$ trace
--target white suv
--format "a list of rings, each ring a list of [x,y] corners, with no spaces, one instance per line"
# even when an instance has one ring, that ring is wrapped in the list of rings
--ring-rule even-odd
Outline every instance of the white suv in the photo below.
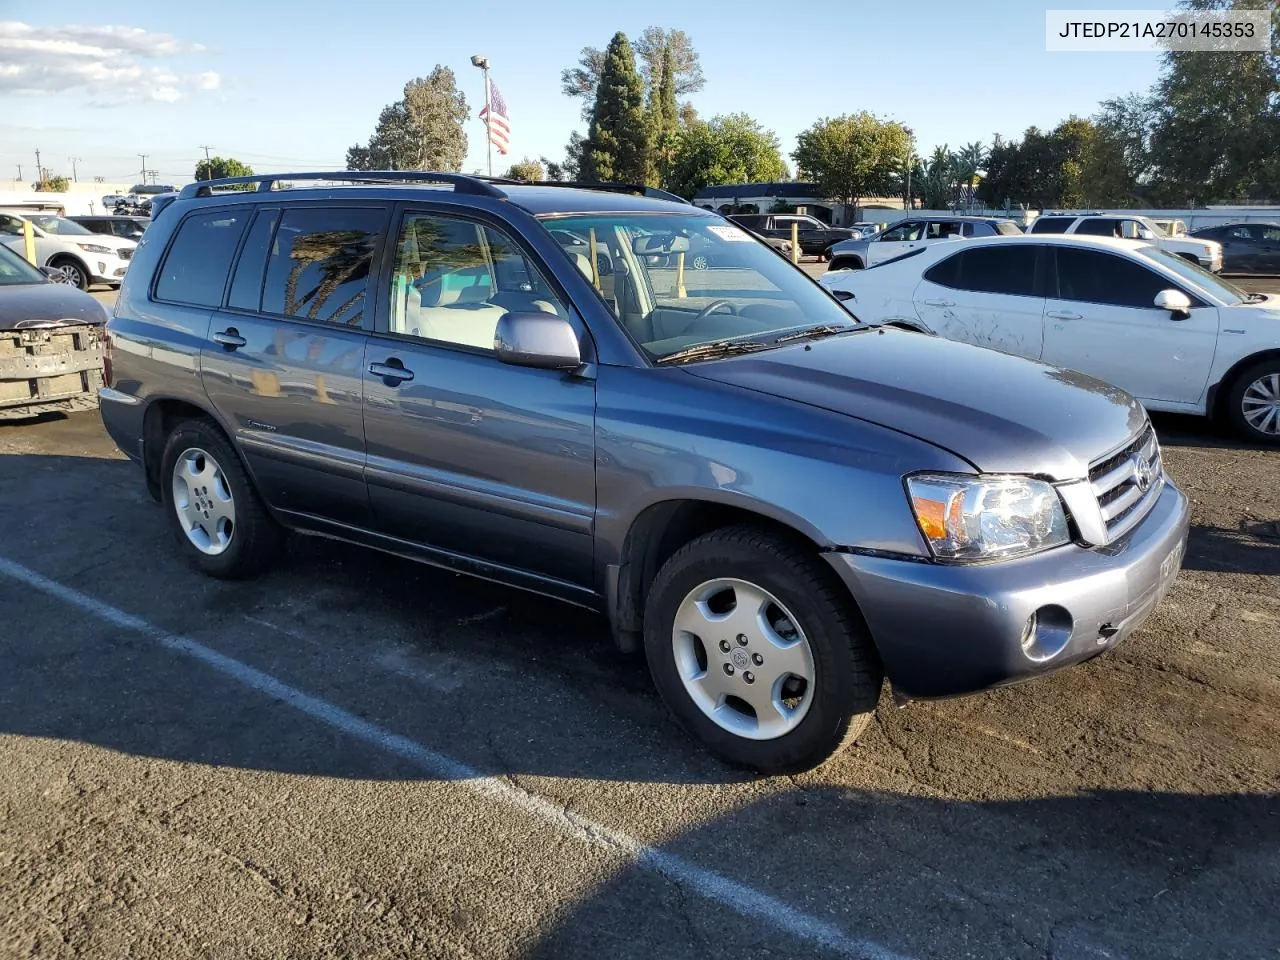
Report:
[[[1172,237],[1155,221],[1140,215],[1105,215],[1045,214],[1038,217],[1026,231],[1031,234],[1059,233],[1109,237],[1152,242],[1159,248],[1197,263],[1204,268],[1216,273],[1221,271],[1223,261],[1222,246],[1219,242],[1183,236]]]
[[[94,282],[118,287],[122,282],[137,246],[136,242],[130,239],[93,233],[78,223],[50,213],[30,211],[0,210],[0,242],[20,255],[25,255],[24,221],[31,223],[35,244],[37,266],[54,268],[60,275],[60,281],[86,290]]]

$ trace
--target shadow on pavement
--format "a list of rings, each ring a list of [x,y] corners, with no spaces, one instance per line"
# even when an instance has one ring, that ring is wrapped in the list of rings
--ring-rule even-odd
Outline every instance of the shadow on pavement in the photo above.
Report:
[[[1280,521],[1242,524],[1240,529],[1234,530],[1199,524],[1193,525],[1190,530],[1184,568],[1216,573],[1238,573],[1272,576],[1280,576]]]

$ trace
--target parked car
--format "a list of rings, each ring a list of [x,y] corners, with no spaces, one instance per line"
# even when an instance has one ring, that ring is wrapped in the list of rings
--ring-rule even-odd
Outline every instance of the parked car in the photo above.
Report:
[[[1151,219],[1136,215],[1105,215],[1043,214],[1034,220],[1027,232],[1033,234],[1059,233],[1063,234],[1097,236],[1146,241],[1214,272],[1220,272],[1223,267],[1222,245],[1217,242],[1189,237],[1171,238]]]
[[[802,255],[816,255],[825,258],[827,249],[836,242],[850,238],[853,232],[847,228],[833,227],[811,216],[796,214],[729,214],[726,219],[764,237],[791,240],[793,223],[798,227],[798,238]]]
[[[865,239],[879,232],[885,225],[873,222],[864,222],[860,221],[852,224],[848,227],[851,233],[850,239]]]
[[[150,220],[145,217],[105,215],[101,216],[74,216],[66,218],[79,224],[91,232],[124,238],[136,241],[142,236]]]
[[[125,275],[137,244],[132,240],[93,233],[74,221],[52,214],[13,210],[0,210],[0,243],[23,256],[25,248],[23,220],[32,224],[38,265],[52,267],[59,271],[64,281],[85,290],[94,282],[118,286]]]
[[[768,771],[808,769],[828,757],[870,723],[886,674],[900,698],[953,696],[1034,677],[1108,651],[1147,617],[1179,570],[1188,528],[1188,501],[1165,476],[1155,435],[1140,404],[1122,391],[1076,373],[919,333],[862,325],[800,269],[709,211],[645,196],[541,184],[498,184],[460,174],[404,172],[341,187],[345,173],[288,175],[292,190],[231,190],[272,176],[190,185],[150,229],[109,320],[109,383],[102,393],[102,419],[115,444],[136,463],[187,561],[216,578],[250,577],[271,565],[285,529],[319,534],[516,586],[604,612],[621,649],[643,649],[657,688],[679,723],[726,761]],[[686,252],[692,237],[740,250],[741,266],[709,274],[706,293],[685,295],[647,258]],[[605,247],[615,267],[609,287],[566,233]]]
[[[860,239],[848,240],[835,244],[830,250],[828,271],[861,270],[939,241],[962,238],[1005,235],[1019,235],[1023,231],[1012,221],[1000,217],[953,216],[911,217],[901,221],[881,232]]]
[[[1149,409],[1225,417],[1242,436],[1259,443],[1280,444],[1280,296],[1248,293],[1186,259],[1150,243],[1079,235],[1032,234],[1027,236],[935,245],[914,255],[861,272],[827,273],[820,284],[841,294],[864,322],[906,322],[930,333],[1077,370],[1117,386],[1140,399]]]
[[[51,274],[61,279],[61,272],[49,266],[39,270],[6,246],[0,245],[0,420],[27,418],[46,412],[96,408],[98,391],[102,386],[102,342],[107,313],[101,304],[88,294],[51,279]]]
[[[1193,238],[1213,241],[1222,245],[1222,272],[1236,274],[1280,274],[1280,223],[1270,222],[1245,222],[1241,223],[1230,223],[1197,229],[1190,234]]]

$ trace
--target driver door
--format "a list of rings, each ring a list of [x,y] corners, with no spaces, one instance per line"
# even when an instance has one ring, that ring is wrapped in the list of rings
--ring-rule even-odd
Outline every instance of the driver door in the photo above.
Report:
[[[867,267],[893,259],[906,253],[920,244],[924,233],[925,221],[909,220],[888,229],[867,244]]]

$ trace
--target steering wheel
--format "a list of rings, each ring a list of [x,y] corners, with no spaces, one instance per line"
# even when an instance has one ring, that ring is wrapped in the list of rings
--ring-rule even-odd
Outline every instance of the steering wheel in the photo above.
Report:
[[[718,299],[709,304],[704,308],[694,317],[689,326],[691,327],[722,308],[728,308],[728,312],[732,315],[737,315],[737,311],[735,306],[731,301],[724,299]]]

